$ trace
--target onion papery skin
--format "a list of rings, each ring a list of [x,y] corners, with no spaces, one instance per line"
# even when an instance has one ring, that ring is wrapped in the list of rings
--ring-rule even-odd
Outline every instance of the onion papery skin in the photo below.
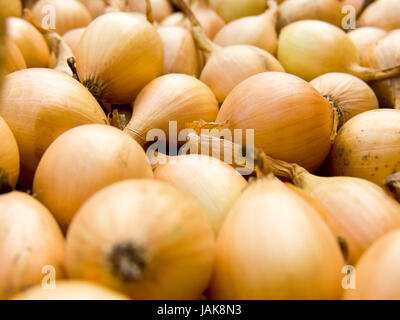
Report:
[[[251,77],[239,84],[229,95],[223,104],[215,121],[222,122],[228,121],[229,129],[254,129],[254,141],[256,146],[274,158],[300,164],[311,171],[318,169],[327,156],[331,146],[331,135],[333,130],[334,116],[331,104],[310,84],[295,76],[279,72],[266,72]]]
[[[251,299],[336,299],[340,297],[341,291],[341,269],[344,264],[343,258],[338,245],[334,237],[315,209],[299,195],[288,188],[282,182],[275,180],[262,180],[250,185],[232,209],[225,222],[220,232],[217,243],[216,267],[210,289],[210,295],[212,299],[232,300]]]
[[[131,103],[142,88],[150,81],[162,74],[163,66],[163,45],[155,27],[143,19],[134,14],[121,12],[115,12],[103,15],[94,20],[86,29],[79,44],[76,55],[77,69],[80,81],[100,100],[115,104]]]
[[[323,96],[327,98],[338,108],[340,115],[340,122],[343,124],[356,115],[360,113],[379,108],[379,104],[376,96],[374,92],[365,82],[354,76],[343,73],[328,73],[316,78],[310,82]]]
[[[168,0],[150,0],[151,5],[152,9],[152,15],[154,19],[156,22],[160,22],[165,18],[171,14],[173,13],[173,9],[171,5]],[[146,13],[146,1],[144,0],[129,0],[128,3],[128,7],[131,11],[136,12],[138,12],[144,14]]]
[[[400,254],[400,231],[396,230],[382,237],[371,246],[362,257],[356,266],[355,272],[356,280],[356,288],[352,290],[345,290],[343,298],[346,300],[400,300],[400,276],[398,267]]]
[[[358,115],[347,122],[339,131],[334,144],[331,155],[331,174],[339,176],[351,176],[365,179],[373,182],[383,187],[386,178],[390,175],[400,171],[400,110],[386,109],[379,109],[366,112]]]
[[[21,52],[24,57],[27,67],[31,68],[34,67],[47,67],[49,62],[50,52],[47,44],[45,39],[41,33],[32,25],[28,22],[20,18],[11,17],[6,19],[6,29],[7,37],[11,39],[17,45]]]
[[[21,160],[21,183],[30,186],[37,166],[44,152],[54,139],[64,132],[71,128],[85,124],[95,123],[102,124],[108,124],[107,118],[98,103],[88,91],[76,80],[60,72],[49,69],[32,68],[15,72],[6,76],[0,97],[0,114],[8,124],[14,134],[18,144]]]
[[[107,6],[107,5],[104,0],[80,0],[86,7],[90,13],[92,18],[93,19],[94,19],[101,15],[105,13]]]
[[[51,290],[45,289],[40,285],[31,288],[11,298],[13,300],[128,300],[130,298],[120,293],[94,283],[76,280],[61,280],[57,281],[56,288]]]
[[[209,0],[210,4],[213,9],[226,21],[224,22],[230,22],[237,19],[247,16],[252,16],[260,14],[266,9],[266,0],[243,0],[239,1],[235,0]]]
[[[400,28],[400,14],[399,16],[400,8],[400,2],[396,0],[380,0],[372,3],[364,10],[357,22],[359,26],[369,26],[381,28],[385,30],[389,31]]]
[[[9,191],[16,186],[18,180],[20,163],[18,146],[14,136],[11,130],[7,124],[0,115],[0,193]]]
[[[36,196],[54,215],[65,231],[74,215],[82,204],[96,192],[109,185],[119,181],[138,178],[153,178],[151,167],[142,148],[132,139],[128,135],[113,127],[93,124],[74,128],[61,135],[52,143],[43,156],[39,164],[34,178],[33,191]]]
[[[175,12],[163,20],[160,25],[162,26],[169,27],[181,27],[189,31],[190,31],[191,27],[191,25],[189,21],[182,12]]]
[[[234,46],[229,46],[215,51],[207,61],[201,73],[200,78],[214,93],[220,103],[222,103],[233,89],[240,83],[253,75],[269,71],[275,71],[284,72],[284,69],[277,59],[269,53],[259,48],[247,45],[238,45]]]
[[[153,180],[128,180],[108,187],[97,193],[82,206],[72,222],[67,237],[67,273],[74,278],[94,281],[124,293],[134,299],[167,300],[197,299],[207,287],[210,280],[214,262],[215,250],[214,236],[205,214],[193,199],[165,183]]]
[[[30,286],[42,283],[44,275],[42,272],[44,266],[52,266],[55,272],[54,276],[58,279],[64,277],[65,248],[64,238],[60,229],[50,212],[39,202],[25,193],[19,192],[12,192],[0,196],[0,221],[2,226],[0,234],[0,256],[2,263],[2,267],[0,271],[0,295],[1,299],[5,299]]]
[[[41,22],[45,19],[48,13],[45,9],[47,6],[51,6],[54,11],[55,17],[54,25],[56,29],[51,29],[48,31],[54,31],[62,36],[65,33],[70,30],[78,28],[85,27],[91,22],[92,18],[88,10],[80,1],[76,0],[38,0],[32,9],[32,14],[36,21]]]
[[[157,29],[164,46],[164,65],[163,72],[164,74],[175,73],[181,73],[196,77],[199,75],[200,71],[199,55],[193,38],[189,31],[179,27],[160,27]]]
[[[161,130],[166,134],[166,138],[169,139],[169,121],[177,121],[178,134],[185,128],[187,124],[201,119],[210,122],[215,121],[218,113],[218,103],[213,93],[206,85],[196,78],[187,75],[179,74],[169,74],[158,78],[149,83],[139,94],[133,106],[133,113],[131,121],[124,130],[142,145],[146,144],[146,138],[147,134],[150,130],[155,128]]]
[[[75,54],[76,54],[79,43],[82,36],[85,30],[85,28],[76,28],[78,29],[73,29],[65,33],[62,38],[67,44],[73,52]]]
[[[10,17],[21,17],[23,8],[21,0],[0,0],[0,8],[1,14],[3,18]]]
[[[247,182],[235,169],[219,160],[203,155],[184,155],[176,157],[169,163],[158,165],[154,171],[154,175],[157,180],[164,181],[170,184],[180,190],[189,194],[194,197],[207,213],[208,219],[217,235],[229,211],[240,196],[242,192],[247,186]]]
[[[6,74],[10,73],[27,68],[24,57],[18,47],[13,41],[8,39],[7,41],[6,39],[6,54],[5,58],[6,64],[5,70]]]

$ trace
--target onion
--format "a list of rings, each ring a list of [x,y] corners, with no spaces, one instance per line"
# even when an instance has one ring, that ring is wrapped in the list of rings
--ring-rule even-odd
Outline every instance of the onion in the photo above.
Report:
[[[187,75],[179,74],[170,74],[158,78],[149,83],[140,93],[133,106],[133,112],[132,119],[124,130],[143,146],[147,142],[146,135],[152,129],[156,128],[166,133],[168,139],[169,127],[169,121],[177,121],[177,126],[178,132],[186,128],[186,124],[197,120],[214,121],[218,112],[218,104],[216,98],[209,88],[196,78]]]
[[[225,25],[224,21],[210,6],[207,0],[195,0],[191,8],[196,16],[205,33],[210,39],[214,39],[216,35]]]
[[[53,32],[48,32],[44,34],[49,47],[51,52],[49,62],[49,68],[62,72],[70,76],[74,76],[75,66],[71,67],[68,60],[72,58],[75,63],[75,58],[71,48],[68,45],[57,33]]]
[[[131,103],[142,88],[149,82],[161,74],[163,67],[163,45],[156,29],[148,22],[134,14],[119,12],[105,14],[93,21],[87,28],[82,37],[78,47],[76,56],[79,79],[92,93],[98,100],[118,104]]]
[[[360,66],[360,58],[357,49],[355,45],[343,30],[326,22],[314,20],[304,20],[292,23],[284,28],[280,33],[278,47],[278,59],[282,64],[286,71],[301,77],[309,82],[316,77],[329,72],[342,72],[352,74],[366,81],[379,80],[389,78],[398,75],[400,71],[400,66],[383,70],[377,70],[370,68]]]
[[[62,280],[57,282],[55,289],[44,289],[42,285],[33,287],[13,297],[12,300],[130,300],[127,296],[99,285],[90,282],[75,280]]]
[[[348,35],[353,42],[356,46],[360,55],[361,63],[362,66],[368,66],[368,49],[374,44],[387,35],[386,31],[382,29],[373,27],[363,27],[356,29],[349,32]]]
[[[173,13],[173,9],[171,5],[168,0],[150,0],[151,5],[152,9],[152,14],[155,21],[160,22],[165,18],[171,14]],[[146,13],[146,0],[129,0],[128,3],[128,7],[131,11],[138,12],[144,14]]]
[[[356,115],[363,112],[379,108],[378,101],[374,92],[365,82],[354,76],[343,73],[328,73],[314,79],[311,83],[321,94],[334,104],[336,110],[338,110],[340,118],[340,126]]]
[[[246,187],[248,182],[230,166],[216,159],[200,155],[184,155],[173,158],[165,164],[159,164],[154,171],[154,175],[156,179],[164,181],[183,191],[197,199],[199,203],[208,215],[208,219],[217,235],[229,211]]]
[[[20,163],[19,160],[19,152],[17,144],[14,136],[6,122],[0,116],[0,192],[7,192],[12,190],[16,185],[18,180]]]
[[[23,56],[17,45],[11,40],[10,39],[6,39],[5,61],[6,63],[5,70],[6,74],[9,73],[27,68],[24,57]]]
[[[386,177],[400,171],[400,110],[386,109],[379,109],[366,112],[358,115],[347,122],[338,133],[331,155],[331,172],[335,175],[342,175],[363,178],[379,185],[383,187]]]
[[[191,198],[165,183],[151,180],[142,180],[134,181],[128,180],[108,187],[97,193],[80,208],[71,225],[67,237],[67,269],[70,277],[94,281],[108,286],[124,293],[135,299],[194,299],[199,298],[208,285],[213,267],[215,246],[213,233],[204,213]]]
[[[365,9],[358,20],[358,25],[363,26],[369,26],[381,28],[388,31],[400,28],[400,14],[399,16],[400,8],[400,2],[397,0],[380,0],[372,3]]]
[[[241,1],[233,0],[210,0],[210,5],[226,22],[230,22],[239,18],[247,16],[252,16],[260,14],[265,10],[266,4],[266,0],[239,0]]]
[[[21,182],[29,187],[38,163],[44,152],[54,139],[67,130],[80,125],[94,123],[108,123],[106,116],[96,101],[90,94],[79,82],[68,76],[59,72],[48,69],[27,69],[12,73],[6,76],[0,97],[0,114],[9,125],[14,134],[18,144],[21,158]]]
[[[152,170],[143,150],[135,141],[118,129],[109,126],[92,124],[71,129],[59,137],[52,143],[43,156],[39,164],[34,178],[33,191],[36,196],[55,216],[65,231],[75,213],[84,202],[97,191],[115,182],[128,179],[153,177]]]
[[[227,46],[231,45],[244,44],[252,45],[260,48],[274,55],[276,54],[277,46],[277,36],[275,28],[277,22],[277,18],[279,14],[279,9],[275,1],[269,1],[269,9],[262,14],[257,16],[247,17],[242,18],[233,21],[228,24],[218,32],[214,39],[215,43],[222,46]]]
[[[26,64],[29,68],[34,67],[48,67],[50,53],[46,41],[43,36],[33,25],[26,21],[22,19],[18,18],[7,18],[6,21],[6,25],[7,37],[11,39],[17,45],[24,57]]]
[[[229,300],[246,299],[335,299],[340,298],[341,290],[341,269],[344,263],[339,247],[332,234],[315,209],[306,201],[296,193],[292,191],[277,179],[265,179],[252,184],[246,190],[231,211],[220,232],[217,244],[216,266],[210,290],[211,298]]]
[[[67,44],[71,49],[74,54],[76,55],[77,50],[79,42],[85,30],[85,28],[76,28],[78,29],[73,29],[65,33],[62,37],[62,38]]]
[[[285,0],[280,7],[280,12],[278,24],[279,29],[293,22],[301,20],[319,20],[327,22],[340,27],[342,20],[344,16],[342,13],[342,5],[336,0]]]
[[[346,300],[400,300],[400,275],[399,271],[400,243],[400,230],[396,230],[378,240],[362,257],[356,267],[355,273],[356,279],[356,289],[346,291],[343,298]]]
[[[356,11],[357,16],[363,9],[366,4],[366,0],[339,0],[341,2],[342,6],[352,6]],[[373,0],[367,0],[368,2],[375,1]]]
[[[76,28],[85,27],[90,23],[92,19],[90,13],[86,7],[81,3],[77,0],[40,0],[33,6],[32,13],[36,21],[43,21],[49,13],[46,11],[47,6],[51,6],[53,8],[55,16],[54,26],[51,26],[51,31],[54,31],[60,35],[62,35],[68,31]]]
[[[22,11],[23,9],[21,0],[0,0],[0,8],[1,14],[3,18],[8,17],[21,17],[22,15]]]
[[[103,0],[80,0],[86,7],[90,13],[91,17],[94,19],[103,14],[104,14],[107,6],[106,2]]]
[[[2,227],[0,233],[0,258],[2,262],[2,266],[0,270],[0,298],[5,299],[30,286],[41,283],[44,276],[42,272],[43,267],[48,266],[52,266],[55,272],[54,276],[61,279],[64,275],[64,239],[60,229],[49,211],[42,205],[38,201],[24,193],[18,192],[12,192],[0,196],[0,223]]]
[[[190,31],[191,27],[190,21],[185,17],[184,13],[180,12],[175,12],[167,17],[161,22],[161,26],[170,27],[181,27],[189,31]]]

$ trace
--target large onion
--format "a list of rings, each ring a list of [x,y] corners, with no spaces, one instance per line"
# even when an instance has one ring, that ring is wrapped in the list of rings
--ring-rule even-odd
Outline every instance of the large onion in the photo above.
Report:
[[[24,193],[18,192],[12,192],[0,196],[0,223],[2,227],[0,230],[0,257],[2,264],[0,271],[0,299],[7,298],[24,289],[30,286],[41,283],[46,273],[43,273],[43,268],[47,266],[54,268],[53,276],[61,279],[64,275],[64,238],[56,222],[49,211],[42,205],[38,201]]]
[[[15,72],[6,76],[0,97],[0,115],[6,120],[15,136],[18,144],[21,158],[21,178],[23,183],[29,186],[31,182],[38,163],[44,152],[53,140],[68,129],[84,124],[95,123],[108,123],[106,116],[96,101],[84,87],[77,81],[63,73],[47,69],[37,69],[33,68]]]
[[[5,60],[6,64],[5,69],[6,74],[9,73],[23,69],[27,68],[24,57],[18,47],[11,39],[7,39],[6,42],[6,47]]]
[[[67,237],[67,269],[70,277],[90,280],[101,283],[124,293],[135,299],[198,299],[208,286],[214,262],[214,238],[213,233],[204,213],[191,198],[165,183],[151,180],[142,180],[134,181],[128,180],[108,187],[97,193],[80,208],[71,225]]]
[[[16,186],[18,180],[20,163],[18,146],[14,136],[9,127],[3,119],[4,118],[0,117],[0,192],[5,192],[9,191]]]
[[[400,28],[400,14],[399,16],[400,8],[400,2],[397,0],[380,0],[372,3],[365,9],[358,20],[358,24],[361,26],[369,26],[381,28],[388,31]]]
[[[85,30],[85,28],[76,28],[78,29],[73,29],[65,33],[62,37],[62,38],[67,44],[70,47],[74,54],[76,54],[79,43],[82,36]]]
[[[165,18],[168,16],[173,13],[173,9],[171,5],[168,0],[150,0],[151,5],[152,9],[152,15],[155,21],[160,22]],[[146,13],[146,0],[128,0],[128,7],[130,10],[144,14]]]
[[[81,81],[92,93],[97,99],[108,102],[118,104],[131,103],[142,88],[153,79],[162,74],[163,64],[163,45],[156,29],[148,22],[134,14],[121,12],[115,12],[106,14],[96,19],[88,26],[81,39],[76,54],[78,75]]]
[[[210,291],[212,298],[233,300],[240,299],[336,299],[340,297],[341,291],[341,269],[344,264],[343,258],[336,240],[313,206],[308,203],[305,199],[276,179],[267,179],[251,184],[230,212],[220,232],[217,244],[217,252],[216,265]]]
[[[266,0],[239,0],[241,1],[233,0],[210,0],[210,3],[213,9],[227,22],[229,22],[245,16],[252,16],[260,14],[265,11],[266,5]]]

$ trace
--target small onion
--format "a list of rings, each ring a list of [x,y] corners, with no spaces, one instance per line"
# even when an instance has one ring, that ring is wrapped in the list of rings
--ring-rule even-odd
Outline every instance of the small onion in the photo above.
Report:
[[[80,0],[86,7],[88,10],[92,18],[93,19],[94,19],[101,15],[105,13],[107,5],[105,1],[103,0]]]
[[[341,269],[344,264],[343,258],[336,240],[313,206],[278,180],[274,179],[264,179],[250,185],[232,209],[221,230],[217,243],[216,267],[210,289],[210,294],[213,299],[231,300],[246,299],[336,299],[340,297],[341,291]]]
[[[83,124],[98,123],[103,124],[108,122],[107,118],[98,103],[80,83],[72,78],[60,72],[48,69],[38,69],[34,68],[15,72],[6,76],[0,96],[0,114],[8,124],[14,134],[18,144],[21,158],[21,182],[30,185],[38,163],[44,152],[54,139],[69,129]]]
[[[346,290],[343,297],[346,300],[400,300],[400,271],[399,267],[400,259],[400,230],[396,230],[376,241],[367,251],[362,257],[356,266],[354,274],[356,289]]]
[[[197,155],[184,155],[182,156],[174,157],[166,163],[157,165],[154,174],[155,178],[168,183],[197,199],[199,203],[204,209],[213,228],[217,235],[229,211],[248,184],[243,177],[230,166],[216,159],[207,156]]]
[[[0,116],[0,192],[5,192],[9,191],[15,187],[17,183],[19,174],[19,169],[20,163],[18,146],[14,136],[11,130],[5,121]]]
[[[155,21],[160,22],[165,18],[171,14],[173,13],[173,9],[171,5],[168,0],[150,0],[151,5],[152,9],[152,15]],[[131,11],[136,12],[138,12],[144,14],[146,13],[146,0],[129,0],[128,3],[128,7]]]
[[[18,192],[12,192],[0,196],[0,223],[2,227],[0,230],[0,258],[2,262],[2,266],[0,269],[0,299],[8,298],[27,287],[41,283],[44,276],[43,269],[46,266],[52,266],[54,274],[57,278],[62,278],[64,274],[65,243],[62,233],[56,222],[49,211],[35,199],[24,193]]]
[[[75,280],[61,280],[56,282],[56,287],[53,289],[46,289],[41,285],[36,286],[29,289],[12,297],[12,300],[129,300],[128,297],[120,293],[101,286],[90,282]]]
[[[27,68],[24,57],[23,56],[17,45],[10,39],[6,39],[6,47],[5,60],[6,64],[5,69],[6,74],[10,73]]]
[[[385,30],[389,31],[400,28],[400,14],[399,16],[400,8],[400,1],[396,0],[380,0],[372,3],[365,9],[358,20],[358,25],[363,26],[369,26],[381,28]]]
[[[379,109],[366,112],[358,115],[350,120],[339,130],[331,155],[331,173],[334,175],[340,175],[358,177],[371,181],[383,187],[386,178],[390,175],[400,171],[400,110],[386,109]]]
[[[118,129],[109,126],[92,124],[78,127],[70,130],[58,137],[50,146],[44,154],[39,164],[34,178],[33,191],[36,196],[55,216],[65,231],[75,213],[84,202],[97,191],[111,184],[122,180],[138,178],[153,178],[152,170],[143,150],[135,141]]]
[[[6,27],[7,37],[11,39],[17,45],[24,57],[26,63],[29,68],[36,67],[47,67],[49,62],[50,52],[47,43],[43,36],[33,25],[26,21],[20,18],[12,18],[14,17],[6,19]]]
[[[67,44],[71,49],[75,55],[76,55],[79,42],[85,30],[85,28],[76,28],[78,29],[73,29],[65,33],[62,37],[62,38]]]
[[[90,23],[92,19],[89,11],[82,3],[77,0],[38,0],[31,11],[36,21],[43,21],[48,18],[50,22],[49,30],[54,31],[60,35],[62,35],[68,31],[76,28],[85,27]],[[52,8],[52,11],[48,11],[47,8]],[[54,14],[54,18],[50,15]],[[50,19],[55,19],[54,21]],[[54,26],[51,24],[54,23]],[[49,13],[50,17],[48,17]]]
[[[210,0],[210,5],[226,22],[230,22],[237,19],[247,16],[252,16],[260,14],[265,11],[266,5],[266,0],[239,0],[241,1],[235,0]]]
[[[358,51],[355,45],[345,32],[339,28],[326,22],[314,20],[303,20],[292,23],[284,28],[280,33],[278,47],[278,58],[287,72],[294,74],[308,81],[310,81],[316,77],[329,72],[337,72],[350,73],[366,81],[379,80],[389,78],[398,75],[400,71],[400,66],[383,70],[378,70],[360,66],[360,59]]]
[[[169,299],[198,299],[209,284],[214,261],[215,246],[213,233],[204,213],[193,199],[165,183],[152,180],[128,180],[108,187],[97,193],[82,206],[72,222],[67,235],[67,272],[72,278],[84,279],[97,282],[122,292],[134,299]]]
[[[177,121],[177,127],[178,133],[182,130],[186,128],[186,124],[195,121],[202,119],[206,121],[214,121],[218,112],[218,104],[214,95],[210,89],[198,79],[187,75],[179,74],[169,74],[158,78],[149,83],[139,94],[133,106],[133,112],[132,119],[124,130],[142,145],[146,144],[146,137],[148,132],[152,129],[156,128],[163,131],[164,133],[169,134],[169,121]]]
[[[155,27],[148,22],[134,14],[122,12],[113,12],[99,17],[90,24],[85,31],[78,46],[76,57],[79,79],[92,93],[98,100],[118,104],[131,103],[142,88],[153,79],[162,74],[163,64],[163,45]]]
[[[1,14],[3,18],[8,17],[21,17],[23,8],[21,0],[0,0],[0,8]]]

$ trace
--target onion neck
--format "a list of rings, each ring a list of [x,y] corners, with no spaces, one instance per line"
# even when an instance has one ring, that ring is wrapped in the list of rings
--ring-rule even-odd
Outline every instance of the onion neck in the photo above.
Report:
[[[386,188],[390,191],[395,198],[400,202],[400,173],[397,173],[390,176],[386,179],[385,184]]]
[[[264,14],[268,19],[271,19],[272,23],[273,23],[275,27],[276,25],[280,11],[279,5],[277,4],[276,0],[266,0],[267,6],[267,8]]]
[[[355,64],[351,66],[349,71],[354,75],[365,81],[369,82],[370,81],[374,81],[383,80],[395,77],[400,75],[400,65],[393,67],[385,69],[374,69],[365,67]]]
[[[327,99],[331,105],[332,106],[333,118],[333,125],[331,134],[330,138],[332,144],[335,140],[338,132],[338,129],[344,124],[345,120],[345,112],[343,108],[337,103],[331,95],[323,95],[323,97]]]
[[[146,140],[141,133],[132,126],[130,122],[125,128],[123,131],[133,138],[136,142],[137,142],[142,146],[144,146],[146,144]]]

